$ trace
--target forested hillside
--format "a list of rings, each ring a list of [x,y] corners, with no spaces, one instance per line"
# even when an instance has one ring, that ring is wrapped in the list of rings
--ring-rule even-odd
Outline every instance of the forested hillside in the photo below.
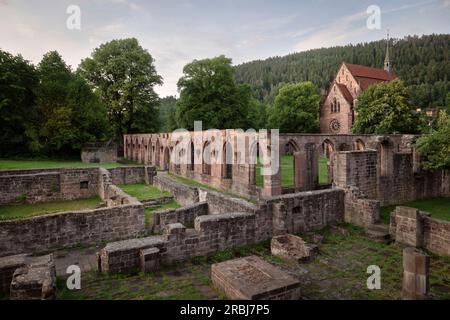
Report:
[[[311,81],[324,93],[328,88],[342,62],[357,64],[381,68],[385,57],[386,41],[377,41],[375,42],[329,48],[316,49],[304,52],[291,54],[283,57],[277,57],[245,63],[236,67],[236,78],[239,83],[249,84],[253,87],[255,98],[268,103],[273,103],[280,83]],[[412,104],[422,107],[439,106],[444,106],[449,86],[448,78],[450,74],[450,63],[448,58],[450,41],[450,34],[443,35],[410,36],[400,40],[393,40],[391,44],[391,58],[396,74],[407,84]]]

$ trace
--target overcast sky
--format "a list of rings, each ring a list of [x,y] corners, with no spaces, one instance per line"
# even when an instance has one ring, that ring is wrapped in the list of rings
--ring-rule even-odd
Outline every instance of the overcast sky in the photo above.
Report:
[[[390,28],[392,36],[397,38],[412,34],[450,33],[450,0],[400,0],[396,1],[374,0],[304,0],[109,0],[0,0],[0,49],[16,54],[20,53],[34,63],[38,63],[46,51],[58,50],[67,63],[75,69],[83,58],[89,56],[95,47],[109,40],[128,37],[136,37],[142,46],[150,52],[156,61],[157,72],[164,77],[164,85],[155,89],[162,96],[177,94],[176,84],[182,73],[183,66],[194,59],[200,59],[223,54],[233,59],[233,64],[316,48],[378,40],[385,37],[386,29]],[[371,30],[365,25],[369,15],[365,12],[371,4],[381,7],[381,30]],[[81,30],[70,30],[65,26],[69,16],[66,12],[69,5],[78,5],[81,10]]]

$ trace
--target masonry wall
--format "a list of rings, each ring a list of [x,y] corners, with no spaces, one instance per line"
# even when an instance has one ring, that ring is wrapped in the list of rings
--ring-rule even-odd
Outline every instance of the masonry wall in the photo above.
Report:
[[[70,169],[53,169],[31,170],[22,170],[4,171],[0,172],[0,204],[7,204],[25,200],[26,203],[31,203],[88,198],[99,195],[99,188],[100,170],[105,170],[107,169],[91,168],[82,169],[72,168]],[[151,183],[156,172],[153,167],[144,167],[123,167],[106,170],[110,173],[111,183],[118,184]]]
[[[134,184],[143,183],[152,184],[154,176],[156,176],[156,171],[155,167],[147,166],[138,166],[134,167],[120,167],[107,170],[111,173],[112,183],[117,185],[120,184]]]
[[[167,225],[175,223],[181,223],[187,227],[193,227],[195,219],[200,216],[207,215],[208,213],[208,204],[204,202],[194,204],[190,205],[177,209],[170,209],[158,211],[153,212],[153,232],[158,233],[162,232]]]
[[[312,231],[321,229],[328,225],[336,224],[343,221],[344,217],[344,191],[340,189],[332,189],[330,190],[312,191],[280,196],[267,201],[268,206],[272,208],[273,220],[273,234],[278,235],[288,233],[295,233]]]
[[[89,245],[129,238],[142,236],[145,230],[145,226],[143,208],[142,204],[130,204],[121,206],[74,212],[69,212],[40,216],[22,220],[0,221],[0,256],[6,256],[20,253],[46,251],[48,250],[79,245]]]
[[[418,209],[405,207],[397,207],[395,211],[391,214],[390,225],[390,233],[396,242],[406,245],[416,247],[422,247],[430,251],[440,255],[450,256],[450,221],[446,221],[438,219],[432,218],[429,213],[421,212]]]
[[[332,171],[334,175],[333,177],[334,185],[341,188],[352,187],[357,187],[361,193],[365,195],[369,198],[375,199],[377,196],[377,162],[378,156],[376,151],[348,151],[344,152],[339,152],[334,154],[332,164],[333,168]]]
[[[195,229],[187,229],[179,223],[167,225],[165,230],[165,234],[161,236],[156,236],[140,239],[133,239],[109,244],[100,251],[99,255],[101,271],[106,272],[123,272],[132,270],[139,267],[139,254],[141,250],[153,247],[159,248],[161,262],[169,264],[177,261],[181,261],[193,256],[201,256],[229,248],[251,244],[255,243],[255,232],[256,228],[254,215],[249,213],[230,213],[226,214],[200,216],[195,219]]]
[[[141,170],[144,168],[124,168],[115,170],[111,172],[102,168],[94,169],[61,169],[58,173],[50,172],[39,173],[39,171],[30,175],[16,175],[12,176],[0,174],[0,178],[15,179],[20,182],[25,181],[31,176],[32,186],[28,186],[32,192],[37,189],[45,189],[41,177],[60,179],[60,192],[53,198],[48,194],[43,197],[30,193],[34,200],[45,201],[58,198],[69,199],[79,196],[86,196],[99,195],[106,203],[108,207],[91,210],[68,212],[39,216],[21,220],[0,221],[0,256],[29,252],[36,252],[78,245],[89,245],[141,236],[145,233],[144,206],[136,199],[130,196],[114,185],[113,181],[143,182],[145,178],[144,173],[152,174],[152,170]],[[88,187],[83,194],[77,190],[79,180],[88,180]],[[72,195],[69,190],[74,190]],[[15,185],[12,181],[10,185]]]
[[[177,182],[162,174],[158,174],[160,175],[155,176],[153,181],[153,185],[157,187],[162,191],[170,192],[174,197],[178,203],[184,206],[199,202],[199,194],[197,188],[187,186],[183,184]]]
[[[19,200],[31,203],[61,200],[70,200],[93,197],[98,193],[98,169],[61,169],[59,170],[45,170],[28,172],[24,170],[3,172],[0,176],[0,204],[5,204],[19,201]]]

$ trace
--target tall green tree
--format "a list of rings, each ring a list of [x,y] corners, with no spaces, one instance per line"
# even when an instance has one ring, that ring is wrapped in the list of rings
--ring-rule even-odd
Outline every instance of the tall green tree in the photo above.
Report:
[[[355,106],[355,111],[358,115],[352,129],[353,133],[362,134],[383,134],[406,133],[419,133],[424,126],[424,121],[423,117],[420,113],[416,112],[415,108],[408,103],[408,93],[404,82],[397,80],[392,81],[371,86],[360,95]]]
[[[416,143],[416,147],[420,155],[424,157],[423,164],[425,168],[430,170],[449,169],[450,167],[450,114],[445,111],[440,111],[438,119],[437,128],[428,135],[425,135],[419,138]]]
[[[34,66],[20,56],[14,56],[4,51],[0,50],[0,156],[8,156],[27,153],[31,150],[36,150],[38,145],[37,140],[37,135],[34,124],[37,114],[34,91],[38,83],[38,77]]]
[[[295,84],[286,84],[280,87],[279,93],[275,99],[274,106],[270,109],[268,123],[270,128],[278,129],[283,133],[316,133],[319,129],[319,111],[320,97],[314,84],[310,82],[304,82]]]
[[[39,146],[45,154],[58,155],[77,154],[84,144],[88,142],[106,138],[108,130],[106,110],[98,97],[94,94],[85,80],[75,75],[56,50],[45,54],[38,66],[39,84],[36,89],[36,100],[39,113],[38,135],[39,139]]]
[[[267,128],[268,106],[265,104],[255,99],[252,99],[249,105],[248,119],[250,127],[256,130],[262,129],[266,129]]]
[[[174,130],[178,128],[176,120],[176,110],[177,98],[174,96],[168,96],[160,99],[159,111],[161,127],[161,132],[169,132]]]
[[[80,65],[78,71],[84,77],[98,90],[104,104],[108,107],[108,111],[117,142],[122,143],[122,134],[133,132],[156,132],[159,128],[159,119],[157,109],[158,97],[154,90],[155,85],[162,85],[162,77],[157,74],[151,54],[139,45],[138,40],[134,38],[109,41],[95,49],[90,58],[84,59]]]
[[[211,59],[195,60],[184,67],[183,72],[183,76],[177,84],[181,95],[177,104],[176,117],[178,125],[185,129],[192,130],[194,126],[194,121],[202,121],[204,129],[214,128],[218,129],[235,128],[248,128],[249,124],[248,117],[248,110],[251,99],[251,91],[249,87],[245,85],[237,85],[234,78],[234,71],[231,64],[231,60],[222,55]]]

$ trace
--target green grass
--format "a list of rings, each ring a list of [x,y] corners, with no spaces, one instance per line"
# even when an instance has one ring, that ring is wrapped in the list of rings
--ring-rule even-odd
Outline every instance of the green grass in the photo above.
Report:
[[[426,199],[418,200],[402,204],[396,205],[385,206],[380,208],[380,219],[382,223],[389,224],[390,220],[390,214],[395,210],[396,206],[403,206],[415,208],[430,213],[433,218],[435,218],[450,221],[450,197],[445,198],[438,198]]]
[[[288,188],[289,187],[294,187],[294,157],[290,155],[286,155],[281,157],[281,171],[282,187]],[[327,158],[322,155],[319,159],[319,184],[328,184],[328,179]],[[262,166],[258,158],[258,162],[256,170],[256,185],[262,188],[263,184],[263,177],[261,174],[261,170]]]
[[[203,188],[203,189],[224,194],[234,198],[239,198],[247,201],[251,203],[256,203],[256,201],[231,192],[220,189],[214,188],[206,184],[201,183],[197,181],[193,180],[180,176],[179,176],[169,173],[169,176],[175,180],[185,185],[196,188]]]
[[[72,200],[66,201],[56,201],[43,203],[31,204],[17,204],[0,206],[0,220],[7,220],[22,219],[54,213],[69,211],[77,211],[87,209],[95,209],[103,204],[99,196],[87,199]]]
[[[182,207],[174,200],[168,203],[156,206],[156,207],[145,209],[144,213],[145,215],[145,222],[147,226],[149,225],[153,215],[153,212],[168,209],[177,209]]]
[[[0,159],[0,170],[13,170],[36,169],[45,169],[68,168],[98,168],[100,167],[108,169],[117,167],[126,166],[126,164],[116,163],[84,163],[80,161],[49,160],[20,160]]]
[[[168,192],[164,192],[153,186],[144,184],[130,184],[126,185],[119,185],[118,187],[122,189],[125,192],[133,197],[137,198],[140,201],[149,200],[164,197],[168,197],[172,195]]]

